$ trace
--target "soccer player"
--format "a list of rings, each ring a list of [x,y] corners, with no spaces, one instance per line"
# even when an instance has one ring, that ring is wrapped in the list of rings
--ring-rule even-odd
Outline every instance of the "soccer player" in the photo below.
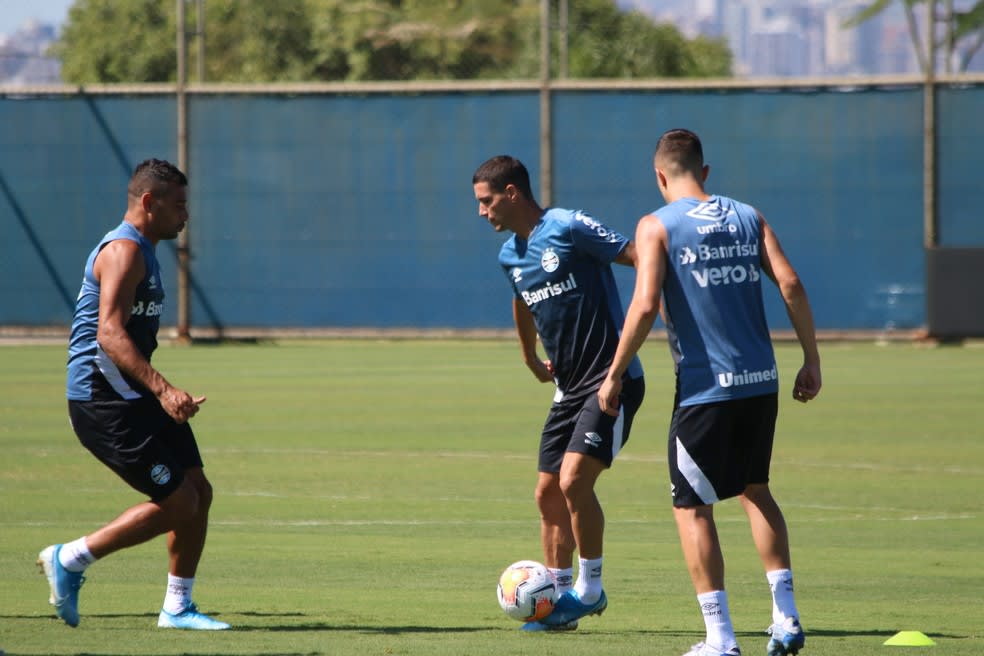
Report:
[[[794,599],[788,535],[782,512],[770,492],[768,481],[778,402],[777,370],[762,300],[762,273],[776,282],[805,358],[793,385],[793,398],[804,403],[814,398],[821,388],[821,372],[813,318],[806,291],[769,225],[755,208],[727,197],[708,194],[703,187],[708,173],[699,138],[689,130],[673,129],[660,136],[654,159],[657,184],[667,205],[639,220],[636,235],[638,257],[636,285],[615,359],[599,391],[599,404],[606,412],[617,413],[623,377],[650,331],[661,302],[676,370],[677,390],[669,431],[668,456],[674,512],[682,549],[705,621],[706,637],[685,656],[734,656],[740,653],[731,620],[724,584],[724,562],[714,522],[713,503],[737,496],[746,512],[773,597],[771,636],[766,649],[769,656],[796,654],[806,641]]]
[[[60,618],[71,627],[79,625],[78,596],[85,569],[99,559],[166,533],[169,562],[168,586],[157,626],[164,628],[219,630],[230,626],[200,613],[191,598],[194,579],[205,542],[212,488],[204,474],[201,456],[188,420],[196,414],[206,397],[195,397],[169,383],[150,363],[164,305],[164,290],[155,248],[159,241],[174,239],[188,222],[186,175],[167,161],[151,159],[138,164],[128,184],[128,205],[122,223],[103,237],[88,258],[72,325],[68,356],[67,397],[71,425],[83,446],[133,488],[149,497],[93,533],[64,544],[51,545],[40,552],[38,562],[50,585],[50,600]]]
[[[524,630],[573,629],[582,616],[603,613],[608,603],[602,584],[604,515],[594,489],[598,477],[611,463],[627,440],[634,414],[645,396],[642,364],[635,358],[625,367],[616,416],[601,412],[596,392],[613,358],[624,315],[611,268],[612,261],[633,267],[636,257],[632,242],[581,211],[540,207],[532,195],[528,171],[520,161],[508,156],[497,156],[480,165],[472,179],[479,212],[497,232],[509,231],[513,233],[500,250],[499,261],[514,292],[512,308],[523,360],[539,382],[555,382],[557,389],[541,435],[535,498],[541,515],[541,538],[545,561],[562,593],[552,613],[540,622],[526,623]],[[541,360],[536,349],[538,334],[549,360]],[[578,550],[578,576],[572,587],[574,550]]]

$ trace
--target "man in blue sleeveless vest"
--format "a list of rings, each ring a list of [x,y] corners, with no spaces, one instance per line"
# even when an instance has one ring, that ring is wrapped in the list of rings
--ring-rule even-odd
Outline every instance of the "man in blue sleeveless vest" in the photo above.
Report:
[[[158,241],[174,239],[187,223],[187,176],[167,161],[150,159],[137,166],[128,184],[128,207],[122,223],[102,238],[86,262],[82,287],[77,302],[69,346],[67,392],[70,420],[79,440],[93,455],[149,500],[127,509],[116,519],[92,533],[67,543],[51,545],[40,552],[38,562],[49,581],[51,602],[64,622],[73,627],[79,624],[78,597],[84,570],[98,559],[166,533],[169,558],[168,586],[157,626],[164,628],[219,630],[230,627],[199,612],[191,597],[196,570],[204,547],[212,489],[203,472],[198,446],[188,422],[205,400],[171,385],[151,364],[165,296],[155,249]]]
[[[704,192],[707,171],[699,138],[688,130],[675,129],[660,136],[654,161],[658,185],[667,205],[640,220],[635,234],[638,252],[637,281],[614,362],[599,391],[599,403],[607,412],[617,412],[622,375],[648,336],[663,299],[667,332],[676,368],[677,390],[667,446],[675,518],[684,554],[705,620],[706,638],[684,656],[734,656],[740,654],[730,616],[724,584],[724,563],[713,517],[713,503],[737,495],[746,513],[774,600],[768,655],[796,654],[806,641],[794,600],[788,534],[782,512],[770,492],[768,481],[778,402],[777,370],[762,300],[761,281],[763,273],[777,284],[805,358],[793,385],[793,398],[804,403],[814,398],[821,388],[821,371],[812,312],[804,288],[768,223],[755,208],[726,197]]]
[[[645,394],[642,364],[634,357],[626,366],[620,394],[620,411],[611,416],[601,411],[596,393],[612,361],[624,315],[610,264],[614,262],[630,266],[635,265],[635,246],[626,238],[581,211],[540,207],[534,199],[525,165],[510,156],[499,156],[482,163],[472,178],[480,214],[497,230],[515,233],[502,246],[498,259],[513,289],[513,315],[524,362],[540,382],[556,382],[556,394],[541,435],[536,501],[541,514],[541,539],[546,563],[562,592],[552,613],[542,620],[522,626],[529,631],[574,629],[582,616],[602,613],[609,603],[601,582],[604,515],[594,489],[597,478],[608,467],[628,438],[632,420]],[[579,552],[578,577],[572,588],[574,548]],[[538,334],[549,359],[542,361],[537,352]]]

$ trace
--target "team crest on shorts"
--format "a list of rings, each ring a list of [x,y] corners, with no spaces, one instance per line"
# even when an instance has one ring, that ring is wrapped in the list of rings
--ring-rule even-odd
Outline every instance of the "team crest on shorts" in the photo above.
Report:
[[[151,469],[150,475],[152,480],[159,485],[165,485],[171,480],[171,473],[168,467],[162,464],[156,464]]]
[[[541,266],[547,273],[551,273],[557,270],[560,264],[559,256],[556,253],[552,248],[546,248],[541,257]]]

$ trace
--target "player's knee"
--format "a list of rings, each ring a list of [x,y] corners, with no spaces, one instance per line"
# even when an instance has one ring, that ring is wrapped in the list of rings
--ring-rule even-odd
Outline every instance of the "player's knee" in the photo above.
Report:
[[[748,484],[740,495],[741,502],[749,502],[758,505],[765,503],[774,503],[770,489],[767,483]]]
[[[160,505],[161,509],[169,516],[171,524],[180,523],[189,519],[198,513],[200,497],[198,489],[189,478],[185,478],[182,482]]]
[[[561,477],[560,482],[560,488],[567,502],[576,501],[583,498],[587,495],[593,494],[593,490],[594,480],[588,477],[579,475],[577,472],[564,472]]]
[[[196,486],[198,495],[198,499],[197,508],[199,513],[207,513],[209,510],[212,503],[214,494],[212,485],[208,480],[203,478]]]

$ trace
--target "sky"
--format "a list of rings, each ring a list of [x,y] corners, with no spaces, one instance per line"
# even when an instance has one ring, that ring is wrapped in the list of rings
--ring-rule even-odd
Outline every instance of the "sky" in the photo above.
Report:
[[[61,26],[67,17],[68,9],[74,0],[0,0],[0,34],[11,34],[21,27],[30,19],[37,19],[45,23],[49,23]]]

